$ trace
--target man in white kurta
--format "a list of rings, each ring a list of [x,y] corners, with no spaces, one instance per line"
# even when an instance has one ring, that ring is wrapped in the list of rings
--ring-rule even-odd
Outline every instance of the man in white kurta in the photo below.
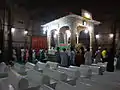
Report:
[[[60,53],[61,61],[61,66],[66,67],[68,66],[68,53],[67,53],[65,48],[64,47],[63,52]]]
[[[88,48],[84,56],[85,60],[85,64],[87,65],[91,65],[92,63],[92,53],[89,48]]]

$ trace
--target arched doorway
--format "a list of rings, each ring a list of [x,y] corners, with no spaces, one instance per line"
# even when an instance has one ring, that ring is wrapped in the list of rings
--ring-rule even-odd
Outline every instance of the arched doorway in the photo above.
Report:
[[[51,47],[55,48],[57,44],[57,42],[58,34],[57,36],[58,32],[55,28],[53,31],[52,29],[50,35],[51,33],[51,38],[50,36],[51,40],[50,38],[51,42],[50,44],[51,46]]]
[[[79,33],[79,43],[82,43],[86,48],[90,46],[90,38],[89,31],[83,30]]]
[[[64,44],[68,44],[70,39],[71,33],[70,28],[69,30],[69,26],[64,26],[60,28],[59,35],[59,43],[62,44],[60,43]]]

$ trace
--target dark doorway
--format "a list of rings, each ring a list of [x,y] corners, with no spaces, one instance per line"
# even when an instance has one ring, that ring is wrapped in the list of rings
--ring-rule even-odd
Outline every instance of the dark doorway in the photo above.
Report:
[[[89,32],[87,33],[86,34],[84,30],[80,32],[79,35],[79,43],[82,43],[85,47],[89,47],[90,43],[90,39]]]

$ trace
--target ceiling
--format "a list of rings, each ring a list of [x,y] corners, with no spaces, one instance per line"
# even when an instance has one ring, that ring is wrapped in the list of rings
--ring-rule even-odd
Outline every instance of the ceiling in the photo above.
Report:
[[[10,2],[19,6],[20,7],[22,7],[28,11],[32,13],[33,16],[41,20],[41,22],[48,22],[54,19],[61,17],[70,13],[74,13],[80,15],[81,11],[81,9],[85,9],[89,11],[93,14],[93,17],[94,19],[102,21],[107,20],[113,17],[114,17],[120,13],[120,7],[118,2],[114,0],[115,1],[111,0],[107,1],[103,0],[105,1],[99,0],[89,0],[87,3],[87,0],[81,1],[80,3],[80,0],[78,1],[73,0],[72,3],[70,0],[68,1],[67,1],[63,0],[65,1],[59,0],[61,1],[55,0],[9,0]]]

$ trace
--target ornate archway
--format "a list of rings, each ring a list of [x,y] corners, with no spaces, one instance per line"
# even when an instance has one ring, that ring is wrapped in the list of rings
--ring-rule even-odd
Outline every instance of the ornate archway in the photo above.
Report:
[[[90,38],[89,31],[87,32],[84,30],[82,30],[79,34],[79,41],[78,42],[83,44],[86,48],[90,46]]]
[[[50,42],[51,47],[55,48],[57,44],[57,40],[58,36],[57,33],[58,35],[57,31],[58,32],[56,29],[52,29],[54,30],[51,30],[50,35],[51,33],[50,37],[51,36],[50,38],[51,42],[51,44]]]
[[[50,50],[50,43],[51,45],[50,41],[51,43],[50,36],[51,38],[50,33],[50,32],[53,28],[54,29],[58,30],[58,39],[57,37],[58,41],[58,45],[59,47],[60,43],[66,43],[67,41],[67,44],[70,40],[70,45],[74,47],[75,47],[76,43],[78,44],[79,42],[79,35],[80,31],[85,30],[86,27],[89,31],[90,39],[90,47],[92,50],[92,46],[94,42],[94,25],[98,25],[101,23],[92,19],[91,20],[87,19],[86,19],[83,17],[78,15],[72,14],[69,15],[65,16],[61,18],[55,20],[51,22],[47,23],[41,26],[47,29],[47,33],[48,47]],[[72,35],[66,35],[66,31],[69,32],[67,33]],[[83,23],[81,22],[86,21],[86,23]],[[67,38],[65,37],[69,36],[69,38]],[[76,38],[77,36],[77,40]]]
[[[60,39],[59,43],[68,44],[68,40],[70,37],[71,32],[69,26],[64,26],[60,28],[59,33],[59,41]]]

